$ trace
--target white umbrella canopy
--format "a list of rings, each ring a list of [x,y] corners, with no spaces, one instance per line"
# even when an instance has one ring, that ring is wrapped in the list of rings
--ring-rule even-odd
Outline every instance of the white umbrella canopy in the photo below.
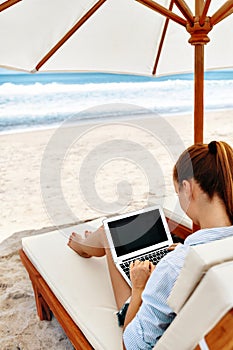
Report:
[[[130,73],[148,75],[152,74],[156,53],[165,19],[165,18],[133,0],[108,0],[100,2],[103,3],[96,11],[57,51],[51,58],[40,67],[40,71],[92,71]],[[74,0],[58,0],[54,1],[40,0],[24,0],[14,5],[0,14],[0,39],[1,47],[0,64],[5,67],[29,71],[34,71],[44,57],[77,22],[98,2],[91,0],[84,0],[80,1]],[[173,73],[168,67],[164,67],[162,74]],[[179,72],[180,68],[188,69],[178,65],[175,71]],[[168,7],[168,1],[164,0],[163,4]],[[186,33],[186,43],[189,37]],[[176,60],[173,53],[172,60]]]
[[[88,0],[69,0],[69,3],[65,0],[23,0],[14,4],[0,13],[0,66],[33,72],[47,54],[80,20],[91,9],[96,5],[96,10],[85,23],[78,28],[69,38],[38,70],[42,71],[91,71],[125,73],[148,75],[152,74],[164,24],[166,18],[134,0],[108,0],[104,1]],[[156,73],[157,76],[185,72],[193,71],[193,51],[191,46],[187,43],[190,35],[183,27],[170,21],[169,26]],[[206,62],[206,69],[233,67],[233,42],[229,33],[233,34],[233,22],[231,16],[210,32],[211,42],[208,46],[210,50]],[[214,1],[215,8],[211,3],[210,12],[212,13],[221,5],[221,1]],[[165,7],[169,6],[170,0],[160,0],[159,3]],[[189,7],[194,9],[194,2],[189,0]],[[229,40],[226,40],[226,33],[228,33]]]
[[[207,28],[207,32],[213,27],[209,35],[211,39],[207,46],[205,69],[228,68],[233,67],[233,25],[232,16],[226,16],[233,12],[233,0],[224,1],[220,0],[190,0],[186,3],[182,0],[160,0],[156,2],[149,0],[68,0],[21,0],[0,1],[0,66],[15,69],[31,72],[40,71],[78,71],[109,72],[159,76],[193,71],[195,57],[196,91],[194,112],[196,121],[195,130],[195,141],[202,141],[203,117],[203,47],[206,42],[201,42],[199,37],[193,39],[195,46],[195,56],[192,45],[188,44],[190,36],[186,28],[191,32],[194,27],[198,35]],[[168,28],[164,33],[167,21],[165,16],[170,17]],[[201,23],[202,27],[196,27],[193,22]],[[161,40],[165,32],[165,41]],[[166,11],[169,7],[173,12]]]

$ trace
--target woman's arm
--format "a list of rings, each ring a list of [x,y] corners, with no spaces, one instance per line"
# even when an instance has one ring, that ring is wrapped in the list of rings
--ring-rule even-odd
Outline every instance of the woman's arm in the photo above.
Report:
[[[151,274],[155,268],[155,267],[151,262],[147,261],[142,261],[136,260],[135,262],[131,263],[130,268],[130,277],[132,284],[132,291],[130,303],[127,311],[123,329],[125,329],[127,325],[131,322],[137,313],[139,309],[142,302],[142,300],[141,296],[147,282]]]
[[[185,255],[185,250],[182,245],[173,252],[168,254],[158,264],[148,280],[142,295],[142,302],[136,315],[125,328],[123,335],[124,344],[127,350],[142,349],[147,350],[152,349],[164,332],[165,328],[172,322],[175,316],[171,308],[167,305],[166,301],[170,294],[182,266],[182,255]]]
[[[142,301],[141,297],[143,290],[138,289],[134,289],[132,292],[130,303],[127,311],[123,328],[124,330],[126,327],[132,320],[135,316],[141,305]]]
[[[142,300],[141,296],[147,282],[151,274],[155,268],[155,267],[151,262],[147,261],[141,261],[137,260],[133,263],[131,263],[130,268],[130,276],[132,284],[132,291],[131,300],[127,311],[123,329],[127,328],[126,327],[132,320],[135,316],[140,307]],[[170,247],[169,245],[168,251],[172,251],[176,249],[176,247],[181,243],[173,243]]]

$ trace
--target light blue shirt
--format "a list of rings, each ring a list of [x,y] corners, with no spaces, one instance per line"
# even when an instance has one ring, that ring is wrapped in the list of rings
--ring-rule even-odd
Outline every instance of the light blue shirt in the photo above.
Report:
[[[184,260],[190,246],[207,243],[216,240],[233,236],[233,226],[228,227],[198,230],[187,238],[182,245],[178,245],[176,249],[168,254],[159,262],[148,281],[142,296],[142,303],[140,308],[135,317],[126,328],[123,335],[124,343],[127,350],[148,350],[153,349],[154,346],[163,333],[176,316],[175,314],[167,304],[167,300],[184,263]]]

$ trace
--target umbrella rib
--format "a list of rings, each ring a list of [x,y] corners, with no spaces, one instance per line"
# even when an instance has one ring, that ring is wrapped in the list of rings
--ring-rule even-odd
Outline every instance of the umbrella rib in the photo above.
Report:
[[[204,6],[204,0],[195,0],[195,16],[198,16],[198,18],[201,14],[203,10]]]
[[[76,31],[96,12],[105,2],[107,0],[99,0],[90,10],[86,12],[84,16],[80,18],[80,19],[58,42],[41,60],[37,65],[35,68],[35,71],[38,71],[54,54]]]
[[[199,22],[201,26],[204,24],[205,19],[207,15],[208,10],[211,2],[211,0],[206,0],[204,6],[202,13],[200,17]]]
[[[135,0],[138,2],[148,7],[153,10],[158,12],[163,15],[179,24],[185,26],[186,28],[187,22],[184,18],[183,18],[170,11],[166,8],[151,0]]]
[[[233,0],[229,0],[222,6],[212,15],[211,20],[211,24],[214,25],[216,24],[231,14],[232,14],[233,10]]]
[[[6,1],[1,4],[0,5],[0,12],[3,11],[19,2],[23,0],[9,0],[7,1]]]
[[[158,65],[162,50],[162,49],[166,34],[169,22],[169,18],[166,18],[162,34],[158,49],[158,52],[155,61],[152,73],[152,75],[155,75],[157,70]],[[175,0],[171,0],[169,8],[169,9],[171,12],[174,4],[174,2]]]
[[[176,5],[183,15],[187,20],[191,26],[193,25],[194,21],[194,17],[192,12],[189,7],[184,0],[175,0],[175,3]]]

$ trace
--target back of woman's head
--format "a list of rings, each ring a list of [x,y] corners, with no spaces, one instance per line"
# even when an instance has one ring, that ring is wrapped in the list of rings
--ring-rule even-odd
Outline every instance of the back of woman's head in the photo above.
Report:
[[[182,185],[183,180],[188,180],[192,178],[196,181],[204,192],[212,199],[215,194],[224,202],[229,218],[233,224],[233,150],[227,143],[220,141],[213,141],[208,144],[196,144],[190,147],[181,154],[174,168],[173,174],[174,180],[178,182],[179,185]]]

